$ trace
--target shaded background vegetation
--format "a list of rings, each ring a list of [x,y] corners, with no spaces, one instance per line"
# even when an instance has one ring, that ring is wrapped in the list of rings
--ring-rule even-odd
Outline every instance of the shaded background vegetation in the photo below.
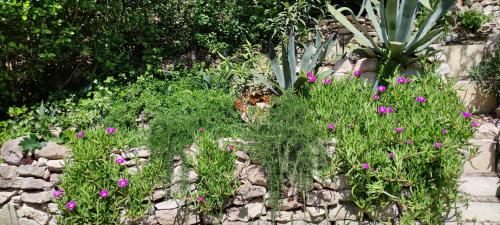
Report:
[[[55,92],[80,90],[95,80],[103,80],[110,76],[124,80],[133,80],[135,76],[147,70],[156,71],[162,67],[162,62],[170,58],[180,59],[180,64],[189,64],[193,61],[204,61],[217,53],[228,54],[237,49],[247,40],[253,43],[280,39],[279,30],[291,26],[296,26],[300,29],[307,31],[308,27],[314,27],[314,19],[323,17],[324,0],[277,1],[267,0],[242,1],[232,0],[191,0],[187,1],[167,0],[148,0],[126,1],[122,0],[94,1],[85,0],[77,1],[64,0],[22,1],[7,0],[0,3],[0,117],[5,117],[5,112],[9,106],[35,103]],[[353,1],[336,1],[341,5]]]

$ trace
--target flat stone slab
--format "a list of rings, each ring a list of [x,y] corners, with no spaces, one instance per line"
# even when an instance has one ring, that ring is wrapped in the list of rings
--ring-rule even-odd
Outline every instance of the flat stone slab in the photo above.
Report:
[[[463,209],[462,214],[463,218],[461,219],[467,222],[488,222],[494,224],[500,224],[500,203],[493,203],[473,202],[469,202],[469,206],[467,209]]]
[[[13,205],[11,204],[7,204],[0,208],[0,224],[5,225],[19,225],[18,218],[15,210]]]
[[[470,176],[466,176],[461,178],[460,183],[460,191],[461,191],[472,196],[479,197],[496,197],[500,196],[500,178],[496,177],[492,177]]]
[[[497,143],[495,141],[485,140],[470,140],[470,144],[474,146],[478,147],[479,153],[473,158],[469,161],[465,162],[464,169],[465,174],[473,173],[482,173],[493,172],[494,170],[496,158],[496,147]]]

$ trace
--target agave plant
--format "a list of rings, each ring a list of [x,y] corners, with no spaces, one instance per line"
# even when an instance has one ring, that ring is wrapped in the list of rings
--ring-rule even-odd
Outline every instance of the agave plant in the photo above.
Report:
[[[442,0],[440,4],[432,8],[428,0],[382,0],[378,3],[373,0],[364,0],[363,7],[369,17],[378,36],[379,43],[376,43],[374,39],[369,35],[366,29],[355,19],[351,22],[341,13],[345,11],[355,17],[354,13],[349,9],[344,7],[337,9],[329,4],[327,6],[331,14],[345,27],[354,34],[354,37],[357,42],[366,47],[366,52],[373,56],[382,56],[399,62],[403,64],[408,64],[415,61],[415,54],[427,49],[431,44],[443,35],[444,28],[440,27],[436,27],[437,22],[453,4],[455,0]],[[432,10],[426,20],[416,29],[414,24],[419,8],[421,5]],[[379,6],[375,13],[373,1]]]
[[[282,44],[281,65],[280,65],[278,57],[272,46],[269,55],[269,59],[278,84],[281,89],[298,89],[306,80],[305,76],[300,76],[310,72],[316,74],[327,54],[329,49],[332,49],[336,35],[330,37],[325,42],[321,43],[321,35],[317,31],[315,42],[305,46],[305,51],[300,59],[301,61],[299,69],[297,72],[297,61],[295,39],[293,29],[289,35],[287,45]]]

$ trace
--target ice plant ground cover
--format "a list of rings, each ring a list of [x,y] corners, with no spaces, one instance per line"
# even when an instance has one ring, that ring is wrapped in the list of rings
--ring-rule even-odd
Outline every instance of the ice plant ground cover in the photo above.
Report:
[[[321,129],[330,123],[335,123],[336,127],[334,131],[323,129],[324,136],[337,139],[337,148],[330,167],[324,174],[347,173],[354,202],[368,214],[373,213],[374,207],[389,207],[396,206],[402,213],[401,224],[409,224],[416,219],[428,224],[442,224],[442,213],[453,208],[457,195],[457,183],[462,170],[464,158],[460,151],[466,149],[467,142],[474,130],[474,123],[449,85],[432,75],[425,75],[413,78],[413,82],[398,82],[401,78],[394,78],[387,80],[389,84],[384,91],[372,89],[371,85],[357,78],[337,80],[327,87],[318,83],[310,86],[307,98],[310,107],[309,120]],[[380,107],[393,108],[392,113],[380,112]],[[372,97],[377,90],[379,98]],[[374,215],[375,219],[381,215]]]
[[[63,183],[52,194],[62,213],[58,220],[58,224],[121,224],[120,217],[123,210],[129,219],[141,218],[149,207],[148,202],[143,200],[151,193],[154,183],[154,162],[136,174],[130,175],[127,171],[127,167],[121,164],[121,160],[111,157],[112,150],[127,147],[129,140],[127,136],[115,128],[110,127],[87,131],[82,135],[79,131],[71,141],[72,152],[74,157],[67,164],[64,171]]]

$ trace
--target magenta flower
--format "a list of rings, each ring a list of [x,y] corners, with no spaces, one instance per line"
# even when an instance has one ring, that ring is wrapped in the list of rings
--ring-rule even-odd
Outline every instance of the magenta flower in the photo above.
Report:
[[[78,131],[80,132],[76,133],[75,137],[76,135],[76,138],[83,138],[85,136],[85,132],[83,131]]]
[[[389,113],[393,113],[394,111],[393,107],[389,107],[391,106],[387,107],[387,112]]]
[[[59,189],[55,190],[53,193],[52,191],[52,196],[56,198],[58,198],[62,196],[64,192],[64,190],[62,189]]]
[[[415,99],[415,100],[420,103],[422,103],[426,102],[426,99],[424,97],[420,96]]]
[[[356,71],[355,72],[354,70],[353,75],[358,78],[362,75],[362,72],[358,70]]]
[[[388,157],[391,159],[393,159],[395,156],[394,152],[390,151],[388,154]]]
[[[120,180],[117,182],[119,187],[123,188],[127,186],[128,186],[128,180],[124,178],[120,178],[122,179],[118,179]]]
[[[413,144],[413,141],[411,139],[407,139],[406,144],[411,145]]]
[[[336,127],[334,123],[329,123],[327,126],[328,129],[331,130],[335,129],[335,127]]]
[[[398,84],[402,84],[411,83],[412,81],[413,80],[403,77],[398,77],[396,80]]]
[[[382,114],[386,114],[388,110],[387,109],[385,106],[379,106],[377,109],[378,113]]]
[[[377,100],[379,100],[380,96],[376,94],[372,96],[372,99],[376,101]]]
[[[400,127],[396,127],[398,128],[394,128],[394,131],[397,133],[402,133],[404,130],[404,128]]]
[[[471,124],[472,127],[479,127],[480,125],[475,119]]]
[[[125,159],[122,157],[117,157],[115,161],[117,164],[121,164],[125,162]]]
[[[323,84],[326,85],[328,85],[332,83],[332,80],[330,79],[325,79],[324,81],[323,79]]]
[[[363,163],[362,166],[363,169],[369,169],[370,167],[369,163]]]
[[[396,81],[397,81],[398,84],[402,84],[406,83],[406,78],[404,77],[398,77]]]
[[[306,75],[307,75],[308,81],[309,83],[313,83],[316,82],[317,79],[316,76],[314,76],[312,72],[308,71]]]
[[[109,196],[109,192],[106,190],[104,189],[99,192],[99,196],[102,198],[107,198]]]
[[[464,118],[470,118],[472,116],[471,113],[467,112],[463,112],[461,113]]]
[[[230,151],[234,151],[236,149],[235,145],[231,144],[230,143],[227,147],[228,150]]]
[[[439,142],[435,142],[434,144],[434,148],[438,149],[442,148],[443,144]]]
[[[378,85],[377,90],[382,93],[386,91],[387,88],[384,86],[379,86]]]
[[[447,134],[448,132],[448,130],[444,129],[442,129],[441,132],[443,134]]]
[[[111,135],[115,134],[117,130],[115,130],[117,129],[113,127],[109,127],[105,129],[106,133],[106,134]]]
[[[70,211],[72,211],[76,208],[77,204],[75,201],[70,201],[66,204],[66,208]]]
[[[204,132],[205,130],[205,128],[201,127],[199,128],[198,129],[199,132]]]
[[[206,201],[204,197],[200,195],[200,196],[197,197],[197,200],[202,203],[205,204]]]

